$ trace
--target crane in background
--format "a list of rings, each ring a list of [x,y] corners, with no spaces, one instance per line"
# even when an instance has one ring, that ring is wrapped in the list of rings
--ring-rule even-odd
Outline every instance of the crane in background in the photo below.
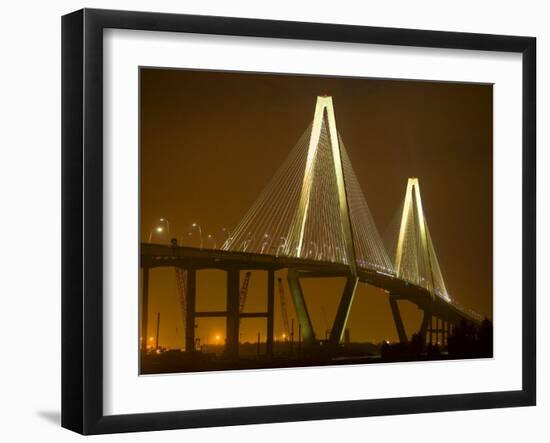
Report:
[[[175,272],[180,309],[182,320],[185,326],[186,318],[187,294],[187,272],[185,268],[176,267]],[[290,337],[290,328],[283,284],[282,280],[279,276],[278,280],[281,311],[284,327],[285,338]],[[249,285],[251,277],[251,271],[246,271],[239,295],[239,311],[241,314],[244,310],[247,298]]]
[[[248,272],[246,272],[244,280],[242,285],[241,288],[239,296],[239,311],[241,314],[244,310],[244,308],[246,301],[247,296],[249,281],[250,281],[251,273],[249,270]]]
[[[290,335],[290,329],[286,304],[284,289],[282,279],[280,276],[278,279],[279,292],[281,309],[281,313],[284,325],[285,334],[285,338],[288,338]]]
[[[183,268],[176,267],[175,269],[177,288],[183,323],[186,319],[186,299],[187,271]],[[240,291],[239,300],[239,312],[243,312],[246,301],[251,272],[246,272],[244,280]]]
[[[176,267],[175,269],[177,288],[180,305],[181,313],[183,322],[185,323],[186,317],[186,310],[187,272],[185,268]],[[239,311],[243,312],[246,301],[251,272],[246,272],[244,280],[240,291],[239,300]]]
[[[186,308],[187,304],[186,300],[187,280],[187,272],[185,268],[176,267],[175,270],[177,287],[180,304],[181,313],[182,317],[182,320],[185,324],[186,318]]]

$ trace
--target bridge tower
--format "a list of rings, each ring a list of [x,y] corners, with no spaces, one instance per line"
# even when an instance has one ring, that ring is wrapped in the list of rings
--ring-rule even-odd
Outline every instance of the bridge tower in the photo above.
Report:
[[[304,175],[298,204],[290,226],[286,253],[290,256],[303,257],[304,251],[304,238],[306,223],[309,213],[315,166],[319,159],[320,144],[328,138],[338,197],[338,209],[343,232],[345,253],[350,271],[331,331],[330,342],[336,345],[342,340],[347,320],[358,283],[357,268],[349,201],[347,193],[342,151],[337,130],[333,102],[331,96],[318,96],[310,136]],[[302,330],[304,342],[313,341],[314,337],[312,325],[307,311],[303,294],[299,281],[299,272],[288,272],[288,278],[294,303]]]
[[[343,167],[342,156],[336,124],[332,96],[318,96],[310,137],[304,176],[300,196],[299,203],[292,221],[288,238],[288,248],[296,248],[289,255],[301,257],[303,253],[304,245],[303,245],[306,221],[309,214],[309,207],[312,187],[314,179],[314,172],[315,164],[318,159],[319,147],[323,129],[328,133],[329,142],[336,181],[338,196],[339,212],[342,223],[347,258],[352,274],[357,275],[351,219]]]
[[[419,334],[424,337],[429,325],[431,330],[433,304],[437,297],[446,301],[450,301],[430,234],[422,203],[419,182],[418,178],[409,178],[407,185],[396,249],[394,266],[396,277],[404,280],[414,285],[424,288],[429,293],[429,302],[424,304],[424,315]],[[397,304],[398,294],[390,294],[390,305],[400,340],[402,342],[407,340]]]
[[[393,266],[378,231],[343,141],[337,129],[333,102],[330,96],[317,96],[313,120],[257,199],[223,245],[223,250],[295,259],[294,264],[289,267],[287,277],[304,344],[314,342],[315,336],[300,282],[300,278],[331,277],[346,277],[346,283],[331,330],[330,342],[337,346],[343,338],[344,331],[358,282],[358,272],[366,269],[393,275]],[[316,263],[324,265],[333,264],[335,269],[332,273],[324,271],[319,275],[311,269]]]
[[[418,178],[410,178],[408,181],[396,250],[394,269],[397,277],[427,289],[433,297],[437,296],[445,300],[450,301],[430,234],[422,203]]]

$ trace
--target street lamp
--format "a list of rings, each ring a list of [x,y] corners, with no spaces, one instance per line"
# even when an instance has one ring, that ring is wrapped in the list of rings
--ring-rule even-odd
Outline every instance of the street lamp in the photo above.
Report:
[[[163,235],[165,232],[169,237],[170,231],[170,226],[168,220],[164,218],[161,218],[157,221],[160,223],[153,223],[152,228],[149,235],[148,242],[151,243],[153,235],[154,234],[159,235]]]
[[[165,223],[167,228],[168,234],[170,231],[170,225],[167,219],[163,218],[161,218],[158,220],[162,223]]]
[[[246,252],[251,243],[255,241],[255,236],[253,235],[249,232],[249,237],[241,244],[242,252]]]
[[[212,241],[213,243],[213,248],[211,249],[216,249],[217,247],[216,239],[212,234],[208,234],[207,236],[208,240]]]
[[[200,239],[200,249],[203,249],[203,239],[202,230],[200,224],[196,223],[192,223],[192,227],[195,228],[197,228],[199,233]]]
[[[280,243],[278,249],[277,247],[276,256],[277,257],[279,256],[279,252],[281,248],[286,248],[287,240],[285,237],[280,237]]]
[[[268,251],[269,249],[268,243],[270,243],[269,239],[269,235],[267,233],[263,236],[265,240],[264,241],[262,244],[262,246],[260,254],[263,254],[264,252],[265,247],[268,246]]]

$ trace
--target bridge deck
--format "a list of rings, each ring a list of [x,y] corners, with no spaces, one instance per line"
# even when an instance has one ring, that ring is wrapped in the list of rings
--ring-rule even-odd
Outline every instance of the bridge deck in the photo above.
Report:
[[[205,269],[214,269],[227,270],[231,269],[248,270],[279,270],[287,268],[298,270],[301,278],[345,277],[350,275],[350,268],[344,264],[325,262],[282,256],[277,257],[263,254],[219,250],[201,249],[189,247],[141,243],[141,267],[153,268],[158,267],[177,267],[200,270]],[[364,268],[357,268],[358,276],[360,281],[381,289],[398,299],[408,300],[422,309],[430,307],[434,315],[444,317],[458,321],[462,319],[475,323],[480,323],[480,319],[457,306],[437,296],[433,297],[425,288],[415,285],[389,274]]]

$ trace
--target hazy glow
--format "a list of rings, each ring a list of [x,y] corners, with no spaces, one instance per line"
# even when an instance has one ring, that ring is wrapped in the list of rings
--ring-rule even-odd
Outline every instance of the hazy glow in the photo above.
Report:
[[[326,93],[333,96],[338,128],[344,138],[342,160],[346,168],[346,149],[360,186],[351,187],[347,168],[344,172],[352,216],[357,267],[392,275],[394,271],[372,266],[376,265],[392,269],[407,177],[417,176],[423,183],[424,210],[449,291],[465,305],[492,317],[492,157],[493,99],[492,86],[374,79],[357,79],[142,68],[140,72],[141,170],[142,189],[140,205],[141,241],[161,244],[174,237],[181,246],[198,247],[202,239],[206,249],[214,244],[205,234],[213,233],[219,246],[230,241],[239,249],[249,239],[248,251],[281,257],[291,249],[284,210],[294,213],[300,190],[270,185],[279,166],[285,164],[288,179],[292,170],[298,178],[287,183],[301,183],[311,135],[311,125],[293,156],[291,142],[298,140],[313,118],[316,96]],[[159,346],[184,349],[185,327],[173,268],[151,270],[149,298],[149,333],[142,336],[145,343],[156,330],[157,313],[161,311]],[[373,287],[360,284],[349,318],[352,342],[398,340],[386,295]],[[324,338],[337,310],[343,283],[336,279],[305,279],[304,292],[311,304],[310,315],[317,337]],[[226,276],[219,270],[203,270],[197,274],[197,295],[199,311],[225,310]],[[378,260],[358,230],[372,231],[359,212],[360,189],[366,197],[391,259],[389,266]],[[274,189],[263,207],[280,216],[281,225],[266,225],[237,232],[240,221],[266,188]],[[298,337],[298,325],[285,270],[276,273],[286,293],[289,328],[285,326],[276,294],[275,337],[290,340],[290,323],[294,319],[294,340]],[[266,310],[266,274],[253,270],[246,307],[251,313]],[[196,333],[202,344],[216,345],[215,336],[220,333],[220,347],[226,338],[223,319],[200,319]],[[324,189],[334,189],[334,169],[325,130],[317,152],[314,174],[331,173]],[[308,260],[335,254],[330,247],[305,235],[301,254]],[[257,332],[266,332],[264,319],[241,321],[241,342],[256,342]],[[417,330],[422,318],[417,308],[404,302],[400,306],[408,335]],[[308,210],[330,215],[339,211],[322,211],[319,191]],[[212,104],[240,103],[230,109]],[[286,193],[288,201],[276,196]],[[201,240],[198,224],[204,229]],[[327,196],[330,204],[339,202]],[[360,253],[359,242],[366,244]],[[314,215],[305,222],[307,228]]]

